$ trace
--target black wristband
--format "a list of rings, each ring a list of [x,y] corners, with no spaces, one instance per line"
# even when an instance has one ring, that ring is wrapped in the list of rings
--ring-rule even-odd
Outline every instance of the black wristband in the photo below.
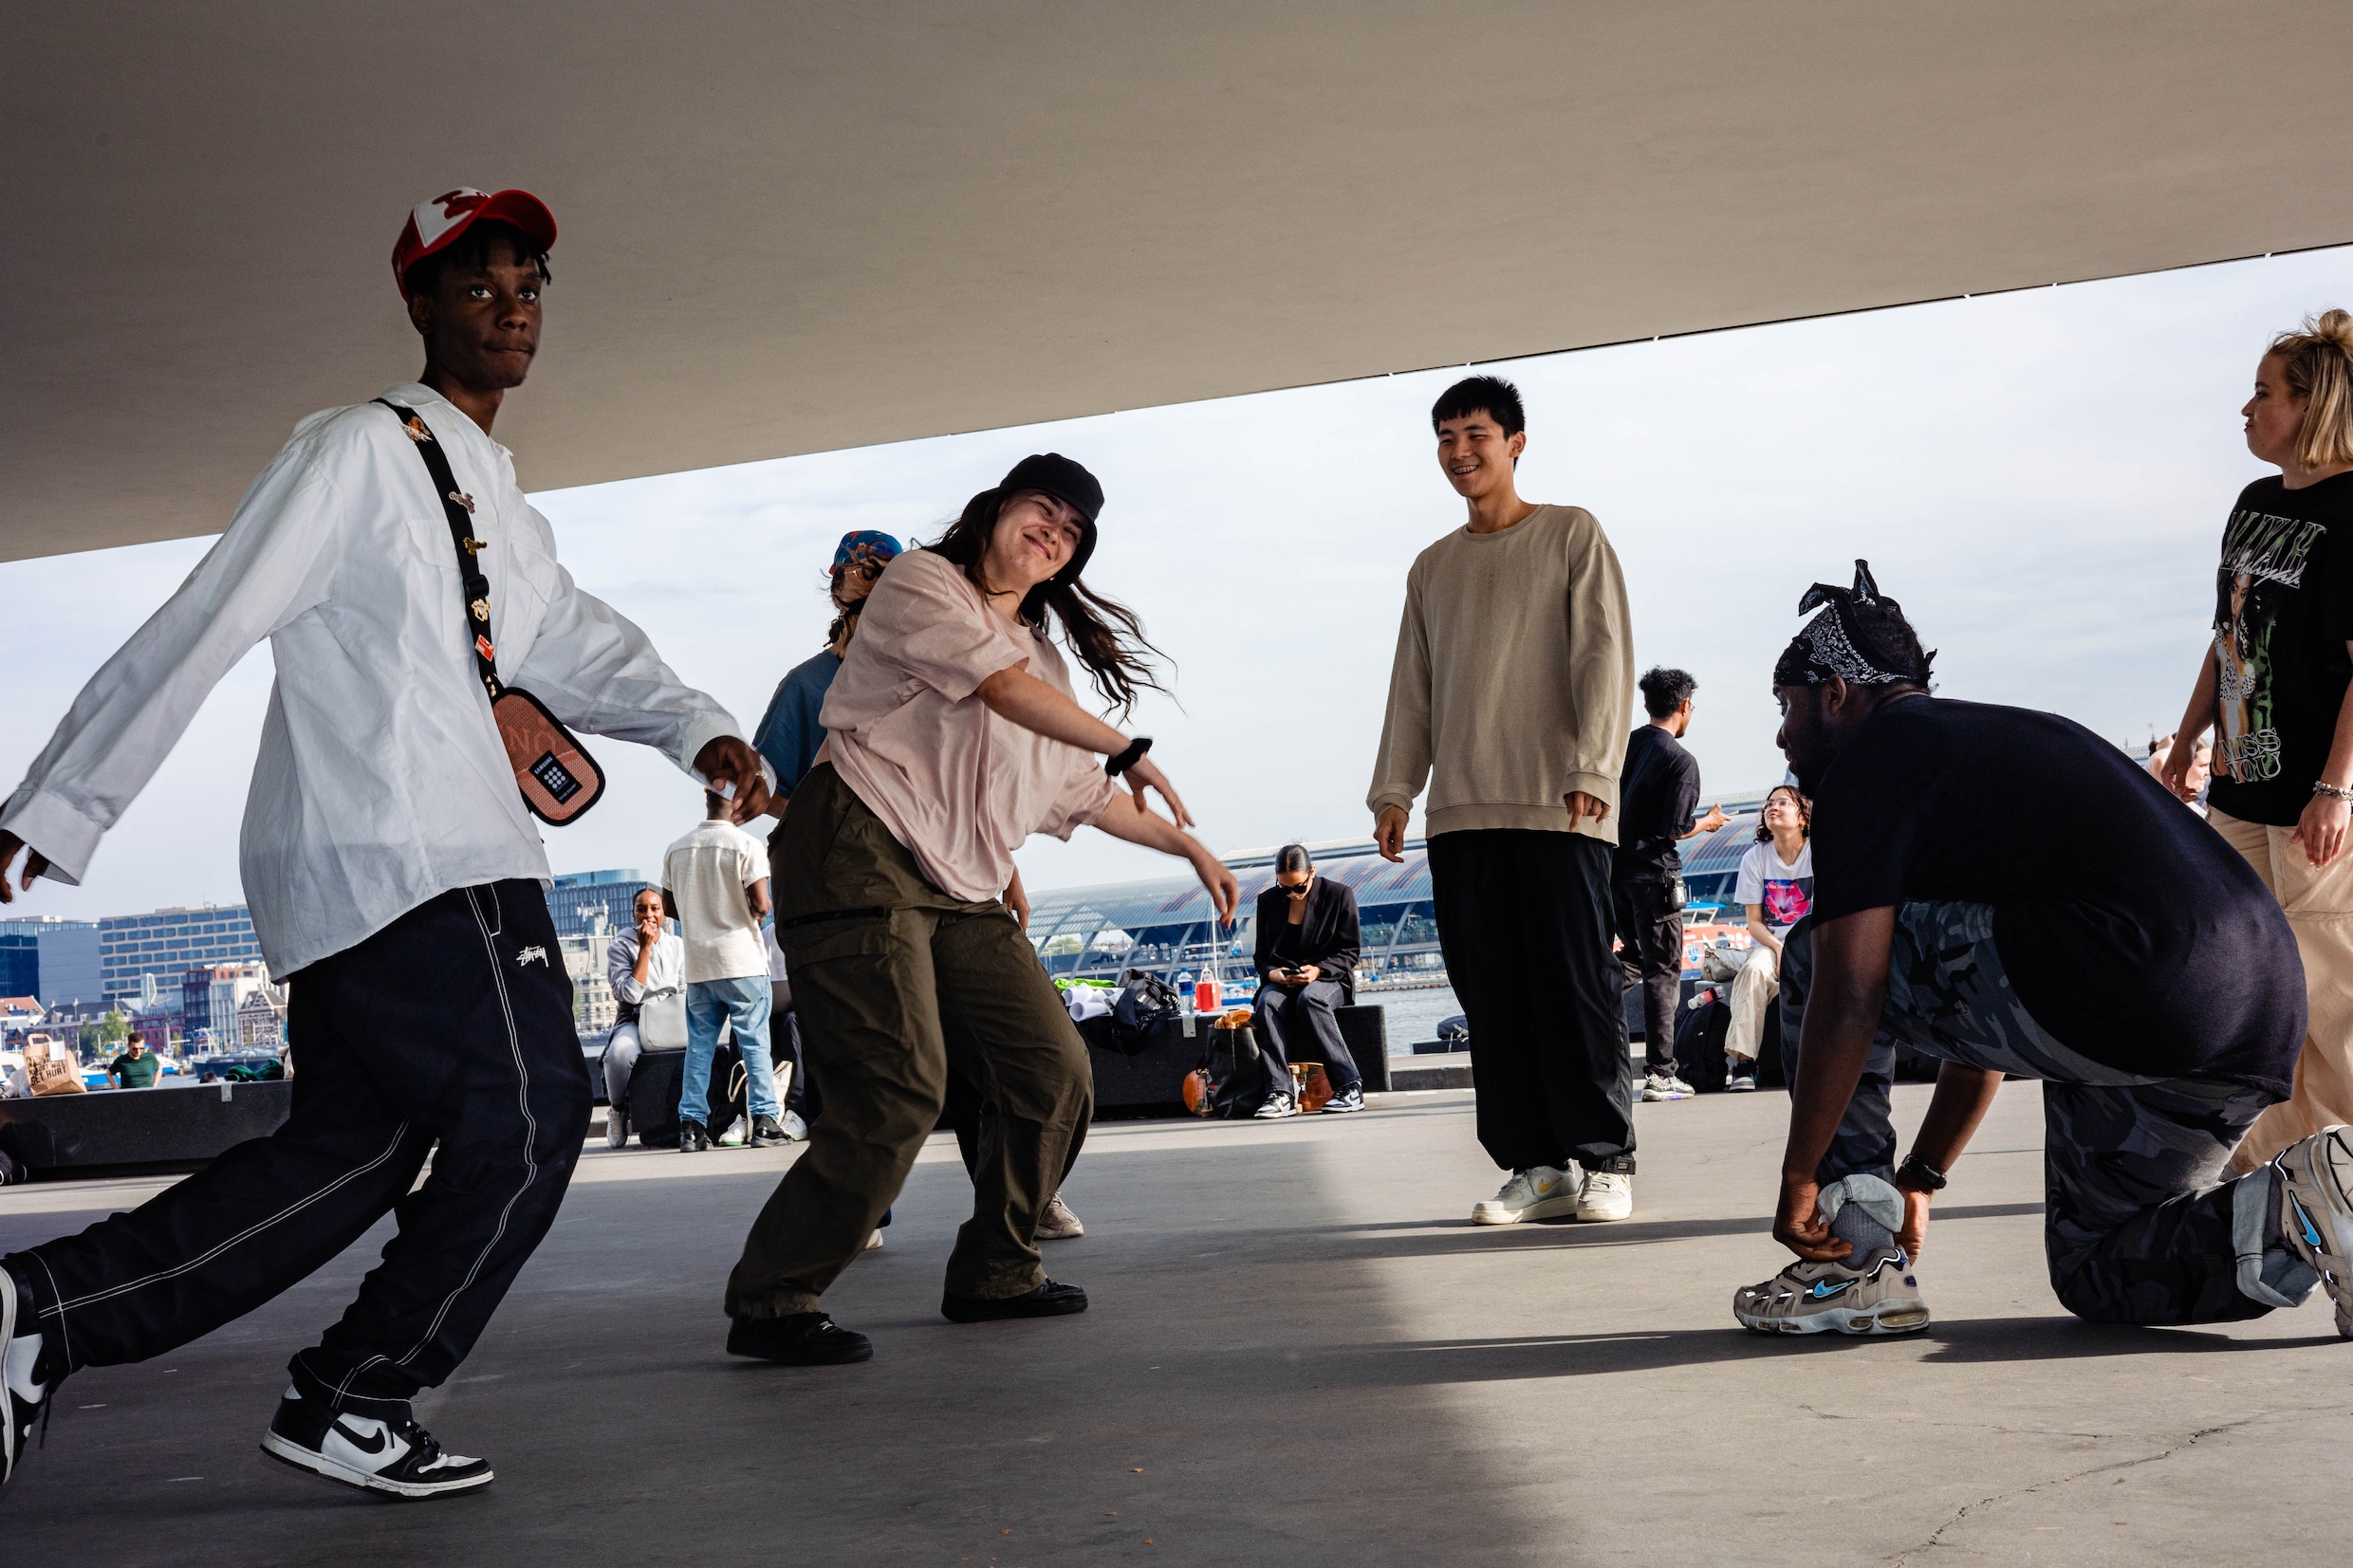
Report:
[[[1948,1184],[1949,1176],[1927,1164],[1915,1153],[1906,1157],[1896,1171],[1897,1185],[1901,1186],[1909,1182],[1918,1190],[1934,1192],[1942,1190]]]
[[[1104,771],[1109,777],[1118,778],[1130,768],[1147,753],[1154,743],[1149,736],[1139,736],[1132,739],[1126,748],[1105,761]]]

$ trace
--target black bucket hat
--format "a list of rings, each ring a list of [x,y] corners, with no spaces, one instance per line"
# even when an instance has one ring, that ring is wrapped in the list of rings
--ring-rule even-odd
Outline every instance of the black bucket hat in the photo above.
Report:
[[[1083,465],[1059,453],[1049,452],[1027,456],[1010,470],[998,487],[1001,495],[1009,498],[1019,490],[1037,490],[1065,502],[1080,514],[1083,522],[1082,537],[1069,563],[1050,581],[1050,585],[1067,585],[1079,578],[1095,548],[1098,535],[1097,521],[1104,499],[1100,482]],[[1023,607],[1024,615],[1033,619],[1042,610],[1044,589],[1047,584],[1033,590]]]

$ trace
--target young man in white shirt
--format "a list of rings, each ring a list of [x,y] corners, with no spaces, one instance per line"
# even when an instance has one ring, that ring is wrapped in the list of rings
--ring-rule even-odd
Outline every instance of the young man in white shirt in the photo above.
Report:
[[[679,1150],[688,1153],[710,1149],[711,1077],[722,1021],[731,1025],[748,1075],[749,1145],[763,1148],[788,1141],[773,1079],[769,1036],[771,1002],[769,957],[760,927],[770,910],[768,852],[761,840],[732,823],[730,801],[707,790],[705,821],[667,848],[664,863],[664,895],[680,922],[684,940],[689,1039],[681,1083]]]
[[[0,1478],[12,1474],[27,1433],[63,1379],[81,1367],[140,1361],[184,1344],[275,1299],[395,1211],[399,1228],[341,1320],[291,1361],[291,1382],[262,1444],[274,1458],[350,1485],[415,1499],[490,1483],[487,1462],[448,1453],[415,1419],[409,1398],[452,1374],[552,1221],[580,1153],[592,1100],[559,947],[542,895],[550,872],[492,714],[479,659],[580,729],[651,745],[707,780],[729,782],[747,816],[767,806],[764,770],[725,709],[676,679],[638,627],[574,585],[491,429],[506,391],[523,383],[538,346],[554,218],[528,193],[458,190],[414,209],[392,255],[406,311],[426,350],[423,377],[366,402],[312,415],[249,490],[226,532],[168,602],[92,677],[0,814],[0,900],[18,850],[28,851],[22,888],[41,876],[78,884],[102,837],[148,782],[218,678],[259,639],[269,638],[277,672],[242,830],[242,876],[265,958],[291,988],[289,1030],[299,1070],[290,1119],[131,1211],[0,1261],[0,1340],[5,1359]],[[468,567],[420,447],[431,440],[447,459],[469,520]]]

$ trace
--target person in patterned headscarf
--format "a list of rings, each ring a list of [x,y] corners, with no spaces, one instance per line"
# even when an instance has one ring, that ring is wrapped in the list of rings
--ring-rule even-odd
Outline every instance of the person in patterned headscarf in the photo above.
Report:
[[[2325,1281],[2344,1334],[2353,1333],[2353,1141],[2342,1126],[2310,1135],[2234,1182],[2223,1163],[2260,1113],[2287,1097],[2307,1019],[2295,935],[2249,863],[2116,747],[2061,716],[1930,695],[1931,655],[1859,561],[1852,589],[1815,584],[1800,602],[1812,616],[1775,665],[1780,746],[1812,806],[1812,907],[1784,938],[1780,971],[1784,1047],[1791,1065],[1790,1119],[1773,1235],[1800,1260],[1733,1298],[1735,1319],[1760,1333],[1916,1333],[1931,1321],[1917,1272],[1931,1207],[2008,1075],[2040,1079],[2045,1118],[2047,1261],[2053,1291],[2066,1309],[2090,1321],[2142,1324],[2228,1321],[2298,1304]],[[1942,1061],[1935,1098],[1900,1164],[1888,1091],[1898,1043]],[[2003,761],[2005,788],[1984,787],[1982,759]]]

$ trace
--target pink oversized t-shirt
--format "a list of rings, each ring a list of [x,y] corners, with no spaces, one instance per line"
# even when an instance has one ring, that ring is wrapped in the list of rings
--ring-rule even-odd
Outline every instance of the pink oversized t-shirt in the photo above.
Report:
[[[870,594],[846,656],[829,690],[819,720],[829,732],[829,758],[853,790],[913,855],[927,879],[955,898],[977,902],[1001,896],[1012,878],[1014,850],[1035,831],[1067,839],[1076,827],[1095,821],[1120,790],[1093,754],[1045,737],[993,714],[976,693],[979,684],[999,671],[1018,667],[1074,696],[1064,658],[1051,640],[993,614],[958,565],[920,548],[896,558]]]

